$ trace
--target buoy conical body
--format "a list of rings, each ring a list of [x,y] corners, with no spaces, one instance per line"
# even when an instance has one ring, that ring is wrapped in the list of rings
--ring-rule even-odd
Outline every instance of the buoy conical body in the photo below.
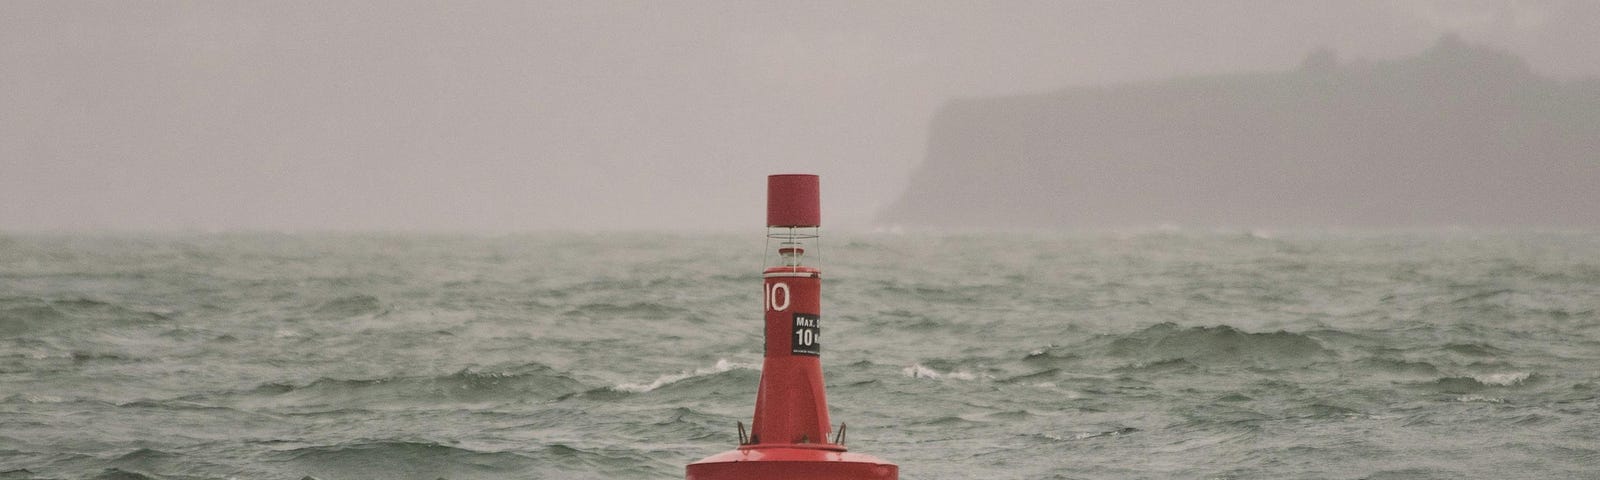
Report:
[[[898,466],[871,456],[848,452],[840,436],[830,438],[834,431],[830,423],[821,363],[821,269],[806,265],[807,242],[819,239],[820,209],[818,178],[814,175],[774,175],[769,177],[768,208],[768,239],[781,241],[776,250],[778,261],[763,271],[764,334],[764,361],[751,430],[736,449],[708,457],[686,466],[687,480],[897,480]]]
[[[825,444],[831,431],[820,359],[821,340],[820,271],[816,268],[801,266],[773,266],[764,271],[764,293],[766,297],[764,361],[750,437],[754,444]]]

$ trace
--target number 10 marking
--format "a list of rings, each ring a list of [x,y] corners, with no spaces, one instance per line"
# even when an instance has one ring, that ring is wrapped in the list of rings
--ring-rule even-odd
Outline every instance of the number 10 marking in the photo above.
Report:
[[[768,284],[766,290],[766,306],[768,311],[785,311],[790,305],[790,290],[787,284],[782,282]],[[782,291],[781,299],[782,303],[778,303],[780,295],[778,290]]]
[[[816,330],[803,328],[795,330],[796,340],[796,344],[799,346],[809,347],[815,345],[816,341]]]

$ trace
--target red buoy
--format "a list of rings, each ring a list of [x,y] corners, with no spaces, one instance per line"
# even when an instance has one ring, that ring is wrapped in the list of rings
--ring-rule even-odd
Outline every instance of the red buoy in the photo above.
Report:
[[[898,466],[872,456],[848,452],[844,444],[844,426],[835,433],[829,419],[821,365],[820,269],[806,264],[806,250],[820,240],[820,195],[817,175],[769,175],[767,220],[769,261],[764,271],[765,351],[753,422],[747,436],[740,426],[740,444],[736,449],[717,454],[686,466],[687,480],[897,480]],[[779,241],[775,251],[770,243]]]

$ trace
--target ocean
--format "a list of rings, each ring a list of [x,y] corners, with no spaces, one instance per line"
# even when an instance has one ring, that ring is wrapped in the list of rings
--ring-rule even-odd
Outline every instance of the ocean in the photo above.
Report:
[[[1600,234],[1592,232],[1312,232],[1186,231],[948,234],[824,233],[822,355],[833,422],[848,423],[850,450],[896,462],[904,479],[1600,479]],[[760,372],[762,229],[743,234],[596,233],[499,235],[345,234],[0,235],[0,479],[682,479],[684,464],[735,447],[738,422],[749,422]]]

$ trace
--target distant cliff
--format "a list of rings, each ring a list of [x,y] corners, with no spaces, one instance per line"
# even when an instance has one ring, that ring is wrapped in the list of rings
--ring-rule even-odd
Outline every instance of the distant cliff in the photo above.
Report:
[[[1600,226],[1600,80],[1560,81],[1535,75],[1519,57],[1447,37],[1420,55],[1395,61],[1341,63],[1331,51],[1313,52],[1298,70],[1281,73],[1215,76],[1101,87],[1072,88],[1046,94],[953,101],[940,109],[932,123],[928,154],[903,195],[880,214],[879,223],[908,226],[1061,228],[1174,224],[1189,226]]]

